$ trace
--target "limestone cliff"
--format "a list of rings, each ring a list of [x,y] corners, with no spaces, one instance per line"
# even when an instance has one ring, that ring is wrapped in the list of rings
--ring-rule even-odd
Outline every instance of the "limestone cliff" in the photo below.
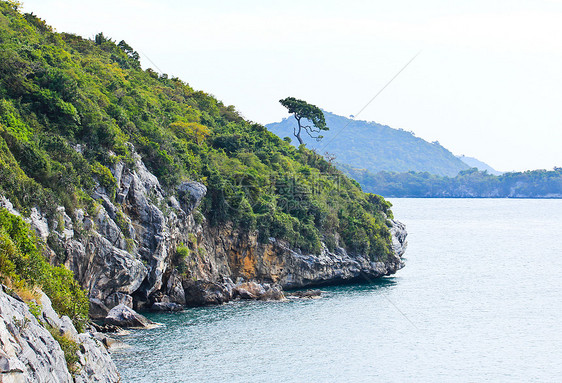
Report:
[[[205,185],[190,181],[182,183],[173,195],[164,193],[157,178],[147,170],[140,156],[135,155],[135,165],[130,167],[118,161],[111,170],[119,186],[113,199],[103,187],[98,187],[93,196],[99,203],[95,212],[86,213],[81,210],[66,212],[59,207],[57,222],[49,221],[38,209],[33,209],[29,221],[39,235],[52,248],[52,257],[63,258],[66,266],[73,271],[77,279],[89,293],[92,318],[104,318],[110,309],[121,303],[136,309],[150,308],[155,303],[172,303],[183,305],[191,303],[218,303],[232,298],[232,287],[237,283],[252,281],[289,288],[294,288],[372,278],[393,274],[403,266],[401,258],[406,246],[406,233],[404,225],[391,219],[387,222],[391,229],[393,254],[373,260],[364,255],[347,253],[341,246],[330,252],[324,244],[319,254],[304,253],[281,240],[270,237],[268,243],[259,243],[257,232],[246,233],[228,223],[213,227],[196,210],[206,192]],[[176,248],[182,244],[190,249],[187,259],[176,260]],[[215,291],[209,299],[193,299],[193,295],[200,295],[201,291],[210,288]]]

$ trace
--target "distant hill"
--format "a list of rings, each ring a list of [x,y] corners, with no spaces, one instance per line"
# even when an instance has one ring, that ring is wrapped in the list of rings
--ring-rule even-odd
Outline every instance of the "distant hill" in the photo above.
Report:
[[[475,158],[462,155],[460,156],[456,156],[470,167],[472,168],[476,168],[480,171],[486,171],[490,174],[495,175],[499,175],[503,174],[503,173],[496,170],[487,164]]]
[[[319,142],[307,136],[303,136],[308,148],[314,149],[320,154],[327,152],[336,155],[336,161],[350,166],[354,168],[365,169],[370,172],[386,171],[395,172],[406,172],[410,171],[425,172],[443,176],[456,176],[459,171],[469,169],[470,167],[437,142],[431,143],[417,137],[413,133],[372,122],[351,119],[333,114],[328,112],[324,112],[329,131],[323,133],[324,139]],[[293,144],[298,144],[293,135],[293,128],[296,123],[295,119],[291,116],[279,122],[265,125],[269,130],[280,137],[290,137]]]

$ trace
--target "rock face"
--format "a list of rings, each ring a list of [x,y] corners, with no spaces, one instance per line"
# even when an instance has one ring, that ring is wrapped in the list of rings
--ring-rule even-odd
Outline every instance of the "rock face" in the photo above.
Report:
[[[222,303],[235,298],[254,299],[283,299],[281,290],[357,280],[367,280],[395,273],[404,265],[401,258],[407,246],[405,225],[388,219],[392,240],[392,254],[373,259],[361,254],[349,254],[342,247],[330,252],[325,246],[319,254],[306,254],[283,241],[270,238],[268,243],[258,243],[258,232],[244,233],[228,223],[212,228],[196,210],[206,193],[206,186],[192,181],[183,182],[170,196],[164,192],[157,178],[147,170],[140,156],[134,154],[134,167],[118,161],[110,170],[118,183],[114,199],[101,185],[96,188],[93,197],[98,203],[95,212],[86,213],[81,210],[66,212],[62,207],[57,210],[58,218],[48,220],[38,209],[33,209],[29,221],[41,238],[49,240],[50,248],[58,248],[57,259],[63,258],[66,266],[73,271],[77,279],[89,293],[91,317],[104,319],[113,307],[123,305],[132,309],[177,310],[177,305],[188,306]],[[186,259],[178,261],[174,255],[179,245],[188,247],[190,251]],[[0,205],[11,207],[8,200],[0,198]],[[240,285],[246,282],[255,282],[259,287],[255,285]]]
[[[41,298],[42,309],[40,322],[33,316],[26,304],[7,294],[0,288],[0,382],[7,382],[107,382],[119,382],[120,378],[115,366],[104,346],[89,334],[78,334],[68,317],[59,318],[52,308],[49,299],[44,294]],[[51,326],[56,330],[79,345],[79,360],[76,373],[73,377],[68,370],[64,354],[59,344],[45,327],[47,325]]]

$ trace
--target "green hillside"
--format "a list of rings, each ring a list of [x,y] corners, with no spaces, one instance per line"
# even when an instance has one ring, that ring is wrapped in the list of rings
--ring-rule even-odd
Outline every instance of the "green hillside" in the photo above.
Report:
[[[350,119],[324,111],[327,125],[331,130],[322,133],[324,139],[319,142],[305,135],[306,146],[310,149],[314,149],[321,154],[327,152],[336,155],[335,161],[356,168],[365,169],[370,172],[384,171],[403,172],[413,171],[426,172],[439,175],[455,176],[458,172],[470,168],[467,165],[438,143],[430,143],[420,138],[416,137],[410,132],[395,129],[372,122]],[[269,130],[281,137],[290,137],[296,143],[292,133],[295,122],[294,117],[289,117],[278,123],[273,123],[266,125]]]
[[[35,206],[54,217],[57,205],[62,205],[70,215],[79,208],[92,215],[98,203],[92,197],[96,188],[102,187],[115,197],[116,180],[108,167],[120,160],[134,166],[133,154],[138,151],[149,170],[156,175],[168,195],[173,195],[180,182],[188,179],[202,182],[209,189],[199,210],[213,226],[227,221],[246,231],[259,230],[260,242],[272,237],[288,240],[291,245],[304,251],[320,252],[322,240],[329,247],[341,246],[352,252],[370,255],[372,259],[383,257],[390,252],[391,241],[385,214],[391,216],[388,203],[378,196],[363,193],[356,183],[344,176],[321,156],[305,148],[296,149],[259,125],[244,120],[232,106],[227,106],[207,93],[195,90],[177,78],[172,78],[141,67],[138,53],[124,41],[116,42],[100,33],[92,40],[66,33],[57,33],[42,20],[31,14],[21,14],[12,3],[0,1],[0,194],[7,197],[24,216]],[[390,137],[376,142],[381,147],[391,143]],[[449,153],[439,146],[427,144],[438,152]],[[334,129],[337,116],[329,116],[329,123]],[[424,150],[412,146],[412,154]],[[349,137],[355,127],[340,138]]]

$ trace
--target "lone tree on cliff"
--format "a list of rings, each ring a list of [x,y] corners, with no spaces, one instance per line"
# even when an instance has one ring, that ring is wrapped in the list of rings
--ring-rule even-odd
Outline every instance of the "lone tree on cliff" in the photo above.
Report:
[[[292,113],[297,121],[297,125],[294,129],[294,134],[301,145],[304,143],[301,137],[301,132],[304,130],[310,137],[319,141],[324,137],[318,133],[329,130],[326,124],[324,115],[321,109],[302,100],[297,99],[293,97],[288,97],[279,101],[286,109],[287,107],[289,113]],[[310,121],[313,125],[304,125],[305,122],[301,120],[304,119]]]

